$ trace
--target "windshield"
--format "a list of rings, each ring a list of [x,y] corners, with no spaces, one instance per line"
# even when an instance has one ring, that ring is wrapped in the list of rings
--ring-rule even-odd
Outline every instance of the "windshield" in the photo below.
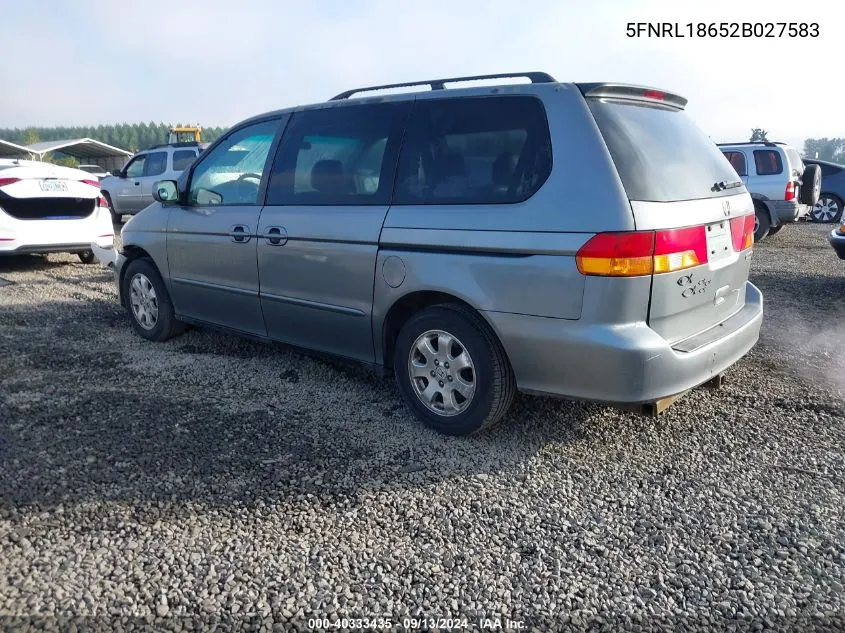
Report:
[[[656,105],[636,104],[615,100],[588,99],[589,106],[607,145],[628,196],[629,200],[666,202],[698,199],[737,194],[745,189],[739,188],[720,189],[716,183],[732,184],[738,180],[737,174],[729,162],[711,139],[701,131],[684,111]]]

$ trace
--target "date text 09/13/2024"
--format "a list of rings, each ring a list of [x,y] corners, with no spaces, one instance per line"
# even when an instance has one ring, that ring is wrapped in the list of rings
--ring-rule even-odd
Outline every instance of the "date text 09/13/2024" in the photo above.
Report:
[[[815,38],[819,36],[819,23],[761,22],[751,23],[747,22],[696,23],[679,23],[663,22],[657,23],[648,22],[644,23],[626,23],[626,33],[627,37],[668,38],[774,38]]]

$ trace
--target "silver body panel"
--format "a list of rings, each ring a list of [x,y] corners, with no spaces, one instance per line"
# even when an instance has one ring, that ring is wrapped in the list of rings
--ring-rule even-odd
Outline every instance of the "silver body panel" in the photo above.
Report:
[[[585,99],[576,85],[542,84],[446,91],[457,96],[528,95],[540,100],[547,115],[554,161],[549,177],[531,197],[515,204],[371,205],[257,205],[198,208],[157,202],[128,222],[123,231],[124,252],[114,261],[118,286],[127,260],[145,254],[154,261],[169,287],[178,317],[377,365],[391,365],[388,323],[397,306],[419,296],[461,301],[479,311],[501,340],[521,390],[616,403],[637,403],[657,400],[702,384],[741,358],[757,342],[762,318],[762,295],[748,280],[751,250],[735,253],[730,245],[729,219],[753,212],[752,197],[741,187],[735,195],[683,202],[631,202]],[[622,278],[584,276],[577,268],[576,253],[595,233],[669,229],[700,224],[713,225],[713,244],[728,244],[727,254],[717,261],[676,273]],[[264,116],[286,122],[290,113],[371,103],[445,98],[441,90],[427,93],[335,102],[282,111]],[[690,300],[680,297],[679,278],[685,274],[707,277],[711,288]],[[233,242],[229,230],[235,225],[249,227],[249,241]],[[214,153],[213,145],[197,162]]]

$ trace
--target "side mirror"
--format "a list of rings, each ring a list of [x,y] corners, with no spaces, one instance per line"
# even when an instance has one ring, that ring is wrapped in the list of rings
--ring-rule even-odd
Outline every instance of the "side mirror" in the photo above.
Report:
[[[112,177],[113,176],[122,178],[123,177],[124,177],[122,170],[118,169],[116,169],[111,172]]]
[[[157,201],[163,203],[168,203],[177,202],[179,199],[179,192],[176,181],[170,180],[163,180],[155,183],[153,190],[153,198]]]

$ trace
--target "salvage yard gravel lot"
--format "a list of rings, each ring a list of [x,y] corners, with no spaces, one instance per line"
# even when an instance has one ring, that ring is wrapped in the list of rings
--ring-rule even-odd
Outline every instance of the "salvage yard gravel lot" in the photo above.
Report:
[[[0,311],[0,613],[8,624],[34,616],[87,616],[106,624],[118,616],[145,616],[185,626],[194,618],[225,617],[232,626],[259,619],[305,630],[310,617],[388,617],[401,630],[403,616],[468,617],[467,627],[478,628],[480,618],[508,617],[543,630],[578,630],[609,621],[615,630],[692,630],[719,629],[840,630],[845,624],[845,355],[845,268],[826,243],[830,225],[793,225],[755,247],[752,279],[764,292],[766,314],[759,345],[729,372],[722,390],[696,389],[655,421],[597,405],[520,396],[504,423],[480,436],[461,439],[440,436],[420,426],[402,406],[393,382],[350,367],[196,328],[162,345],[145,342],[132,332],[107,270],[65,254],[0,260]]]

